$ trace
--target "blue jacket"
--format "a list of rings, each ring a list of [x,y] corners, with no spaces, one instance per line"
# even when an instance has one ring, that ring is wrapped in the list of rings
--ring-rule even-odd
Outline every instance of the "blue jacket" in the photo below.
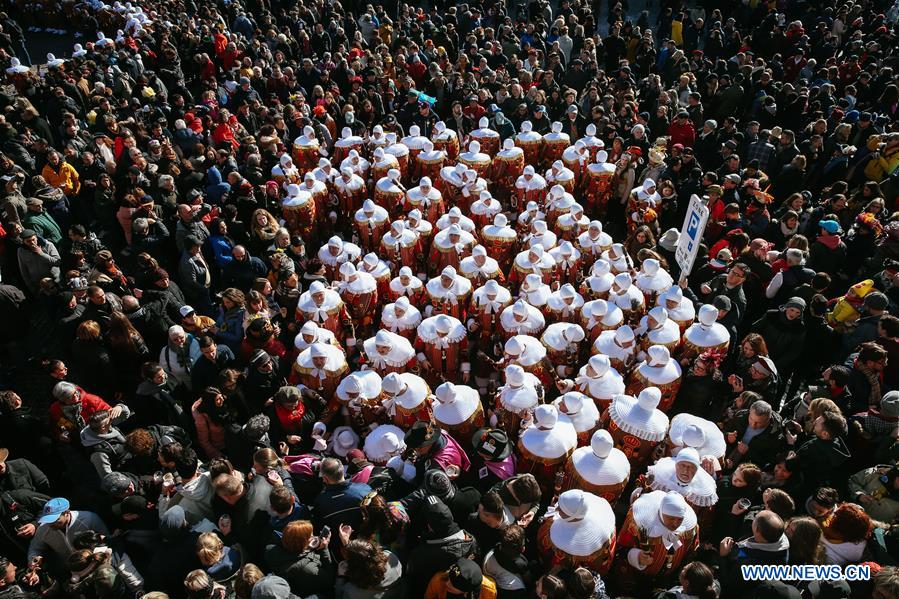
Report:
[[[208,242],[213,252],[215,261],[219,268],[223,269],[233,261],[232,251],[234,247],[232,243],[227,237],[220,235],[212,235],[208,238]]]
[[[207,200],[212,204],[219,204],[222,200],[223,195],[230,191],[230,184],[223,182],[222,176],[217,167],[214,166],[207,170],[207,185],[205,189]]]
[[[373,490],[367,484],[345,481],[338,484],[326,485],[316,498],[312,507],[315,520],[317,527],[328,525],[332,531],[338,530],[341,524],[350,524],[355,530],[362,522],[360,505],[363,498]]]
[[[242,307],[225,312],[223,308],[219,308],[219,313],[216,319],[216,326],[218,330],[216,337],[217,340],[231,348],[235,355],[239,355],[241,343],[244,337],[244,330],[243,326],[246,310]]]

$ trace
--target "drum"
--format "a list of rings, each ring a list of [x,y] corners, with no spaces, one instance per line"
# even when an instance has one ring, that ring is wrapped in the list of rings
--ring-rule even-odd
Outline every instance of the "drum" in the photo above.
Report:
[[[628,458],[632,465],[632,470],[638,470],[649,462],[655,449],[659,442],[645,440],[624,431],[608,416],[608,409],[603,415],[602,419],[604,428],[608,430],[614,441],[614,446],[623,452]]]
[[[302,145],[294,144],[292,155],[293,161],[296,167],[302,175],[317,168],[319,159],[321,156],[319,151],[320,149],[317,142],[313,144]]]
[[[439,180],[440,171],[445,163],[445,157],[430,160],[419,158],[418,161],[419,166],[418,173],[419,178],[427,176],[433,181],[431,182]]]
[[[453,134],[449,135],[444,134],[436,136],[433,140],[434,149],[444,151],[451,162],[454,162],[457,158],[460,152],[460,143],[457,135]]]
[[[574,466],[572,461],[569,461],[565,470],[565,477],[562,488],[563,492],[570,489],[580,489],[594,494],[607,500],[610,504],[614,505],[624,490],[628,483],[629,479],[625,479],[619,483],[611,485],[598,485],[588,482],[577,470]]]
[[[302,238],[307,240],[311,238],[316,219],[316,204],[311,196],[307,201],[299,203],[283,203],[281,212],[284,219],[286,227],[292,235],[299,234]]]
[[[498,133],[494,135],[479,135],[474,132],[470,136],[472,141],[476,141],[480,144],[481,152],[485,153],[492,159],[498,153],[500,146],[500,137]]]
[[[524,151],[525,157],[525,163],[529,165],[534,165],[535,167],[541,163],[541,156],[544,142],[542,138],[531,141],[523,141],[517,137],[515,140],[515,145],[519,147]]]
[[[375,186],[373,201],[377,204],[392,213],[399,206],[401,206],[405,199],[405,195],[403,191],[397,187],[393,186],[386,189],[379,184]]]
[[[570,145],[570,140],[565,137],[550,135],[544,136],[543,159],[543,164],[547,167],[557,160],[560,160],[566,148]]]
[[[469,168],[476,171],[479,178],[486,178],[490,169],[491,161],[488,157],[481,160],[472,160],[464,158],[460,155],[458,162],[465,165]]]

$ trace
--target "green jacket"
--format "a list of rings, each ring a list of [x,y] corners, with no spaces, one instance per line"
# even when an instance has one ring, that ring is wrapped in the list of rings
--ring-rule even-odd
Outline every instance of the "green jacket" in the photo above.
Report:
[[[47,212],[35,213],[29,211],[22,220],[23,227],[33,230],[42,238],[56,245],[62,240],[62,233],[60,227],[52,217]]]

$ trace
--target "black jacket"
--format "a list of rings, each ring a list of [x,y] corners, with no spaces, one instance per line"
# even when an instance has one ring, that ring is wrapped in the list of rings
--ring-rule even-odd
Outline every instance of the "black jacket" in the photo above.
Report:
[[[802,355],[806,334],[805,326],[802,316],[792,321],[787,319],[784,312],[780,310],[770,310],[753,325],[753,331],[759,334],[764,338],[769,351],[769,356],[774,362],[778,370],[778,374],[783,378],[795,367]]]
[[[742,462],[752,462],[764,468],[773,463],[778,455],[785,447],[783,424],[782,417],[777,412],[772,412],[771,419],[767,428],[752,439],[748,444],[749,450],[742,458]],[[725,434],[736,431],[738,444],[748,428],[748,420],[749,410],[745,409],[736,413],[734,417],[725,424],[724,430]]]
[[[266,550],[265,556],[267,564],[274,574],[280,576],[286,580],[290,586],[292,592],[305,596],[312,594],[325,594],[333,589],[335,570],[330,550],[318,551],[305,551],[297,556],[287,551],[280,545],[269,545]]]

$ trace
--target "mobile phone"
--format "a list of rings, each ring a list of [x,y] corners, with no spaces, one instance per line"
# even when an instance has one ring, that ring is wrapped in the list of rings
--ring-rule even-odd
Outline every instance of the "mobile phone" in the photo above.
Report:
[[[324,525],[321,530],[319,535],[323,538],[329,538],[331,535],[331,530],[329,526],[328,525]]]
[[[742,386],[743,385],[743,381],[742,377],[738,376],[739,375],[734,375],[734,379],[738,386]]]

